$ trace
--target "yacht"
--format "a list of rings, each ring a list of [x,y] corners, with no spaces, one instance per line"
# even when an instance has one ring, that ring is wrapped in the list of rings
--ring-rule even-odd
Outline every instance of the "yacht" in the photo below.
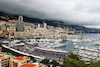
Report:
[[[72,41],[74,39],[79,39],[83,37],[79,35],[68,35],[66,36],[67,40],[66,38],[67,41]]]
[[[34,44],[35,43],[36,44],[37,42],[39,48],[40,47],[52,47],[50,48],[62,47],[66,45],[66,44],[59,43],[63,40],[61,39],[37,39],[39,40],[30,39],[28,40],[26,40],[26,44]]]
[[[98,45],[100,45],[100,40],[97,40],[96,42],[95,40],[93,44]]]
[[[76,43],[87,42],[91,42],[93,40],[83,38],[81,39],[72,39],[72,42]]]
[[[73,48],[75,49],[79,49],[79,45],[77,45]]]
[[[100,45],[100,40],[98,39],[99,35],[99,32],[97,35],[97,38],[94,42],[95,45]]]
[[[53,46],[50,46],[54,48],[59,47],[63,47],[67,44],[58,43],[60,42],[57,42],[53,43]]]
[[[80,47],[78,54],[81,56],[83,61],[90,62],[91,61],[96,62],[100,61],[100,51],[98,47],[82,47],[84,46]]]

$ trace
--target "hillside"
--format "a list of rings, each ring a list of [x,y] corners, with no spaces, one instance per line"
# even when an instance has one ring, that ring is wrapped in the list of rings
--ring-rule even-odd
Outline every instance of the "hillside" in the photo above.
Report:
[[[36,24],[38,23],[42,24],[43,22],[44,21],[49,25],[54,25],[52,26],[59,27],[57,26],[64,28],[69,28],[69,30],[74,30],[81,31],[85,33],[95,33],[100,32],[100,30],[96,29],[90,29],[82,26],[76,25],[68,25],[68,24],[63,22],[63,21],[52,20],[43,20],[38,18],[31,18],[24,16],[22,17],[24,17],[24,21],[29,22]],[[10,20],[11,18],[11,20],[14,19],[18,19],[18,15],[14,15],[5,13],[4,12],[0,12],[0,16],[9,17]],[[4,19],[0,18],[2,20],[6,20],[7,22],[8,19]]]
[[[79,31],[81,31],[85,33],[96,33],[100,32],[100,30],[98,29],[92,29],[81,26],[77,25],[69,25],[74,29],[75,29]]]

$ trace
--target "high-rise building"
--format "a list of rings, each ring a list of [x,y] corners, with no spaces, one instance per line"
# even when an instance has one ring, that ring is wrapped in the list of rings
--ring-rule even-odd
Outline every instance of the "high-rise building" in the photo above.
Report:
[[[38,28],[40,28],[40,24],[38,24]]]
[[[18,19],[19,22],[23,22],[23,16],[19,16]]]
[[[47,25],[44,20],[43,23],[44,28],[47,28]]]
[[[18,31],[23,32],[24,31],[24,27],[23,23],[24,25],[23,20],[23,16],[19,16],[17,24],[17,31],[20,32]]]

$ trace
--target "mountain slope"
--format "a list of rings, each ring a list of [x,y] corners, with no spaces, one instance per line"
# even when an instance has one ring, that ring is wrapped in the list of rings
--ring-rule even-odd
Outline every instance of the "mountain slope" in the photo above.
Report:
[[[69,24],[62,22],[64,21],[51,20],[45,20],[40,19],[36,18],[31,18],[24,16],[22,17],[24,17],[24,21],[29,22],[36,24],[38,23],[42,24],[43,22],[44,21],[49,25],[55,26],[56,27],[69,28],[69,30],[72,30],[77,31],[75,30],[80,31],[81,31],[85,33],[95,33],[100,32],[100,30],[98,29],[90,29],[82,26],[76,25],[67,25]],[[4,12],[0,12],[0,16],[9,17],[9,19],[12,19],[10,20],[14,19],[18,19],[18,15],[14,15],[5,13]],[[2,20],[6,20],[7,22],[7,19],[4,19],[0,18]]]
[[[79,31],[81,31],[85,33],[96,33],[100,32],[100,30],[99,29],[95,29],[87,28],[82,26],[76,25],[70,25],[71,27]]]

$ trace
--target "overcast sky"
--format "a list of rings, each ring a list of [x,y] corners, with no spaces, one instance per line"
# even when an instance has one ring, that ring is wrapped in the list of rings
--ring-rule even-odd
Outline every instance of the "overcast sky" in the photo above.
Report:
[[[20,15],[24,15],[28,17],[39,18],[44,19],[59,20],[63,21],[67,23],[72,24],[80,25],[93,28],[100,28],[100,0],[0,0],[0,11],[6,12],[19,15],[22,14]]]

